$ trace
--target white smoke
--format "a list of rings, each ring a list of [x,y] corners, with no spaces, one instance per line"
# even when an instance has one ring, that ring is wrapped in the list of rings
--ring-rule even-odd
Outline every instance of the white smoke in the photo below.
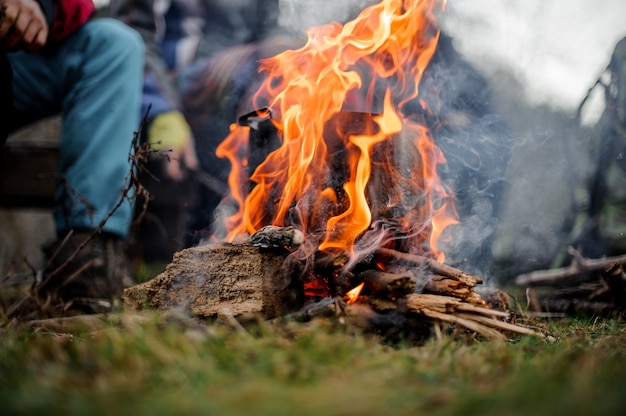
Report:
[[[504,0],[449,1],[443,28],[455,38],[457,47],[467,58],[485,72],[493,71],[495,64],[506,65],[518,76],[524,87],[524,98],[535,105],[544,104],[570,112],[574,111],[588,90],[608,63],[615,44],[626,35],[626,25],[623,20],[626,15],[626,2],[622,0],[526,0],[522,1]],[[602,100],[597,100],[592,104],[589,122],[594,122],[599,114]]]
[[[280,0],[280,13],[279,24],[284,27],[298,31],[328,23],[334,21],[345,22],[355,17],[362,10],[367,6],[380,2],[375,0]]]

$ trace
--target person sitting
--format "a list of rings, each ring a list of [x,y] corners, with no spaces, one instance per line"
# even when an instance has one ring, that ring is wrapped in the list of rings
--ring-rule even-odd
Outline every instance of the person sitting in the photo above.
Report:
[[[279,0],[253,0],[238,2],[175,0],[158,3],[151,0],[111,0],[108,14],[137,29],[146,43],[146,64],[143,95],[143,112],[148,112],[148,125],[143,140],[155,148],[172,151],[166,159],[155,159],[149,168],[150,174],[142,179],[152,195],[148,213],[135,235],[136,257],[148,265],[148,269],[161,268],[171,260],[174,252],[197,243],[211,235],[215,209],[228,191],[227,179],[230,168],[229,162],[215,156],[215,148],[229,134],[229,127],[242,113],[255,110],[242,105],[254,82],[258,80],[257,63],[259,58],[273,55],[288,43],[297,44],[278,26]]]
[[[49,259],[38,288],[41,295],[76,309],[86,312],[109,311],[123,292],[123,279],[127,276],[124,259],[124,246],[132,219],[133,201],[124,191],[128,189],[132,164],[129,156],[135,131],[139,128],[139,114],[144,53],[144,45],[137,32],[115,19],[95,18],[95,6],[91,0],[0,0],[0,78],[2,125],[0,142],[3,146],[9,132],[38,120],[61,113],[63,119],[58,159],[58,186],[55,194],[54,219],[58,240],[47,249]]]

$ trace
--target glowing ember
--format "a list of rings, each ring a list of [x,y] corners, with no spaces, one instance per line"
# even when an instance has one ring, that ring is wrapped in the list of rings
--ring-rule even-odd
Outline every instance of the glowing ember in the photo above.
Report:
[[[301,49],[285,51],[260,63],[266,79],[254,98],[259,109],[267,104],[274,112],[272,120],[282,144],[264,160],[249,177],[256,186],[248,193],[248,178],[242,174],[247,163],[244,152],[248,127],[233,126],[231,134],[219,147],[217,155],[229,158],[233,166],[229,182],[240,211],[226,221],[229,241],[241,233],[254,233],[265,225],[296,226],[323,251],[341,251],[354,255],[359,250],[372,249],[363,245],[400,244],[405,251],[434,255],[442,262],[443,254],[438,251],[437,240],[446,226],[456,222],[450,194],[439,180],[436,166],[446,161],[424,124],[420,112],[428,111],[418,99],[418,87],[423,73],[435,50],[439,34],[434,13],[445,8],[445,2],[434,0],[383,0],[378,4],[364,9],[356,19],[345,24],[334,23],[308,30],[308,41]]]
[[[348,292],[346,294],[344,298],[346,302],[346,304],[351,304],[355,303],[359,296],[364,286],[364,283],[362,283],[356,287]]]

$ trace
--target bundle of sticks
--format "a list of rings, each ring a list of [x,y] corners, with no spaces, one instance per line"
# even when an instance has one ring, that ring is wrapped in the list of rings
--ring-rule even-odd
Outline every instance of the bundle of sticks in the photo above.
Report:
[[[512,323],[507,296],[496,288],[488,291],[489,296],[482,295],[475,291],[476,286],[484,283],[482,278],[423,255],[411,254],[387,248],[378,248],[371,256],[348,271],[344,269],[347,258],[344,254],[316,253],[312,274],[332,285],[324,289],[322,284],[309,286],[308,296],[317,299],[309,302],[299,311],[291,316],[300,320],[322,315],[359,317],[369,321],[369,327],[374,322],[390,322],[383,317],[407,316],[421,318],[436,324],[437,329],[443,324],[453,325],[475,332],[488,339],[503,340],[514,334],[544,336],[537,331]],[[258,235],[253,235],[249,241],[253,244],[261,240],[264,247],[295,246],[284,239],[284,233],[290,234],[292,230],[274,227],[260,230]],[[345,301],[350,289],[362,285],[362,290],[358,296]],[[401,325],[405,319],[395,319],[395,325]],[[298,245],[302,243],[303,239],[298,236]],[[275,239],[280,244],[272,244]],[[380,270],[382,264],[386,270]]]
[[[505,340],[509,334],[544,336],[538,332],[510,322],[511,316],[507,299],[505,294],[496,289],[489,292],[491,296],[486,301],[474,288],[484,282],[481,278],[435,260],[417,255],[403,253],[388,249],[379,249],[378,253],[394,258],[416,269],[410,271],[425,274],[425,283],[420,290],[407,291],[398,299],[401,306],[406,312],[420,315],[438,324],[447,323],[466,328],[490,339]],[[373,294],[390,293],[389,287],[397,287],[391,274],[383,274],[386,284],[381,286],[379,273],[368,272],[365,277],[366,287],[374,288]],[[367,283],[375,275],[376,284]],[[408,290],[410,285],[401,285]],[[403,280],[403,273],[397,279]]]

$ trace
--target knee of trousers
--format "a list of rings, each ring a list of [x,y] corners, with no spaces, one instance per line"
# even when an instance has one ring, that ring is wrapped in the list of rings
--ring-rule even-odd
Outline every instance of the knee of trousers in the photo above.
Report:
[[[145,47],[142,39],[137,31],[125,24],[117,20],[109,18],[99,18],[90,21],[79,30],[90,40],[89,45],[93,45],[94,49],[93,52],[98,54],[102,58],[109,56],[117,58],[113,62],[122,62],[130,68],[138,68],[143,71]]]

